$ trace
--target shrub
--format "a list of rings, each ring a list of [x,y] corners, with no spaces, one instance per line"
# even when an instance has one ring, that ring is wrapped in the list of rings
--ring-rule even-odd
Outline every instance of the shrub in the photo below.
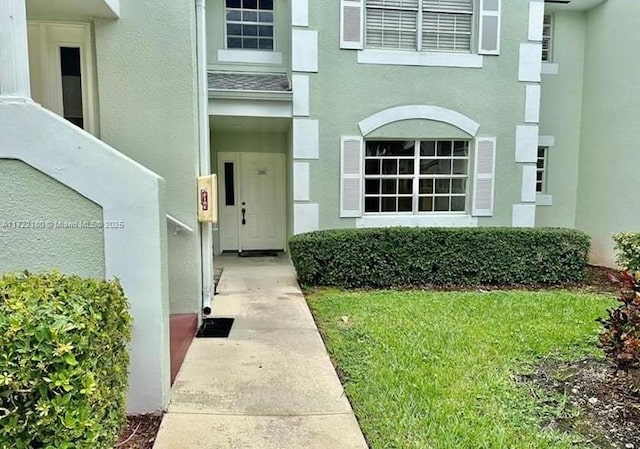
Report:
[[[616,261],[621,268],[640,274],[640,233],[623,232],[614,235],[614,240],[616,243]]]
[[[435,285],[482,285],[557,284],[583,281],[586,275],[587,255],[590,243],[589,236],[576,230],[542,228],[538,229],[506,228],[417,228],[388,228],[332,230],[312,232],[295,236],[290,239],[290,253],[300,281],[305,286],[323,285],[347,288]]]
[[[608,319],[601,321],[605,330],[599,337],[600,343],[606,355],[614,361],[620,369],[640,368],[640,280],[630,273],[622,272],[619,278],[611,276],[612,280],[620,285],[621,291],[619,298],[621,305],[617,308],[608,310]]]
[[[59,449],[112,449],[123,423],[129,358],[127,348],[131,333],[131,317],[128,310],[128,304],[118,281],[109,282],[53,273],[40,275],[8,274],[0,277],[0,417],[0,449],[54,448]]]

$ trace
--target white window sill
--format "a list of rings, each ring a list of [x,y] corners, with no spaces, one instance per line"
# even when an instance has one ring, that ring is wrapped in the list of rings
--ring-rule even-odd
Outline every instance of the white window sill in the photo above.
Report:
[[[536,205],[539,206],[552,206],[553,204],[553,197],[554,196],[545,194],[537,193],[536,198]]]
[[[406,227],[478,227],[478,219],[469,215],[460,214],[442,215],[399,215],[391,214],[389,215],[367,215],[356,219],[356,228],[386,227],[401,226]]]
[[[559,72],[559,65],[556,63],[543,62],[542,64],[542,68],[541,73],[544,75],[557,75]]]
[[[273,51],[263,50],[226,50],[220,49],[218,52],[218,61],[223,62],[245,63],[254,64],[282,64],[282,53]]]
[[[461,68],[482,68],[484,59],[482,55],[462,53],[451,53],[429,52],[390,50],[366,49],[358,51],[357,56],[358,63],[363,64],[405,65],[410,66],[458,67]]]

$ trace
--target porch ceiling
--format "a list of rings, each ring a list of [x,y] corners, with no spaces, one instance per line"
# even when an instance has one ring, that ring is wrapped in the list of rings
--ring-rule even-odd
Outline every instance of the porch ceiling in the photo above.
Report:
[[[240,133],[254,132],[269,133],[279,133],[286,132],[291,125],[292,120],[288,118],[247,117],[238,117],[210,116],[210,128],[213,132]]]
[[[545,9],[549,11],[558,11],[567,10],[582,11],[590,9],[608,0],[545,0]]]
[[[118,19],[120,11],[120,0],[26,0],[28,19],[78,20],[82,19],[99,18]]]

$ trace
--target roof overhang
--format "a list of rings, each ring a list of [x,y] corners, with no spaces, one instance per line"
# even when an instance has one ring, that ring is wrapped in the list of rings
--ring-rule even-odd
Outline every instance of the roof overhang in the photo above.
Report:
[[[30,19],[78,20],[95,18],[118,19],[120,16],[120,0],[27,0],[27,14]]]
[[[545,9],[549,11],[585,11],[590,9],[600,4],[605,2],[607,0],[545,0]]]

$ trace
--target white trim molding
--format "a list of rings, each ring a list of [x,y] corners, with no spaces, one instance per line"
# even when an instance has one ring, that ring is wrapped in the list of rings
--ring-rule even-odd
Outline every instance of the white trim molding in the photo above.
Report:
[[[367,135],[379,128],[388,124],[404,120],[419,119],[432,120],[449,124],[455,126],[473,137],[476,136],[480,126],[477,122],[462,114],[452,110],[436,106],[428,105],[407,105],[387,109],[374,114],[364,120],[360,121],[358,125],[363,136]]]
[[[559,73],[559,66],[557,63],[543,62],[542,65],[541,69],[541,73],[544,75],[558,75]]]
[[[29,99],[31,95],[30,82],[26,8],[24,0],[1,0],[0,6],[0,97]]]
[[[310,100],[309,79],[309,75],[293,74],[292,77],[293,101],[293,116],[309,116],[310,112]]]
[[[552,206],[553,204],[553,196],[548,194],[537,193],[536,198],[536,206]]]
[[[531,1],[529,5],[529,14],[528,35],[528,39],[531,41],[541,42],[543,38],[543,33],[544,11],[545,7],[544,2],[540,1]]]
[[[525,116],[524,121],[528,123],[539,123],[540,119],[541,95],[541,86],[538,84],[534,85],[527,85],[525,95]]]
[[[294,204],[294,235],[300,234],[302,233],[315,231],[319,230],[319,204],[315,203],[305,203],[303,204]]]
[[[535,125],[524,125],[516,127],[516,142],[515,161],[521,163],[537,163],[537,150],[539,143],[539,132],[538,134],[539,127]]]
[[[310,164],[307,162],[299,162],[295,161],[293,165],[293,181],[294,201],[309,201],[310,197]]]
[[[292,105],[290,102],[273,100],[266,100],[220,99],[209,100],[208,111],[209,115],[216,116],[256,117],[290,118],[293,116]]]
[[[541,82],[542,48],[542,43],[524,43],[520,44],[519,59],[519,69],[518,80],[525,82]]]
[[[293,118],[293,157],[296,159],[319,159],[319,121],[314,119],[298,118]]]
[[[238,50],[218,49],[218,61],[223,62],[258,64],[267,64],[278,65],[283,63],[283,57],[281,52],[253,50]]]
[[[538,146],[551,147],[555,146],[555,138],[554,136],[544,135],[540,135],[538,138]]]
[[[292,0],[291,6],[292,16],[292,26],[309,27],[309,17],[308,0]]]
[[[310,30],[292,29],[292,70],[295,72],[318,72],[318,31]]]
[[[527,164],[522,167],[522,175],[521,198],[521,202],[525,203],[532,202],[536,202],[536,182],[537,170],[536,165],[531,164]]]
[[[512,210],[512,227],[535,227],[536,204],[514,204]]]
[[[415,66],[450,67],[467,68],[482,68],[484,63],[484,59],[483,55],[462,53],[448,53],[413,51],[392,50],[364,49],[357,52],[357,63],[364,64],[396,65]]]
[[[367,215],[356,219],[356,228],[387,227],[398,226],[405,227],[478,227],[478,218],[469,215],[459,214],[443,215]]]

